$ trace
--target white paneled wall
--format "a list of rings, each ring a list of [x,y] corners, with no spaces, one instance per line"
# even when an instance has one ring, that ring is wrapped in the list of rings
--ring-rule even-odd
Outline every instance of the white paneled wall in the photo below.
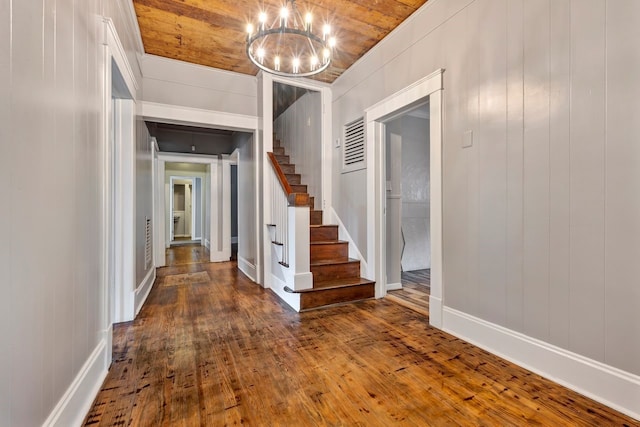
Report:
[[[136,154],[136,202],[135,219],[136,247],[135,251],[136,257],[136,286],[139,287],[149,272],[154,266],[152,265],[145,269],[145,225],[146,218],[152,218],[153,212],[153,188],[151,140],[148,130],[143,120],[139,117],[136,122],[137,129]]]
[[[445,306],[640,376],[640,264],[633,257],[640,253],[640,51],[640,2],[633,0],[432,0],[334,83],[333,139],[339,137],[343,125],[361,115],[364,109],[437,69],[444,68],[444,142],[443,153]],[[334,149],[334,208],[361,249],[366,248],[366,236],[361,234],[366,196],[361,172],[339,174],[339,150]],[[473,147],[462,148],[462,136],[465,131],[473,131]]]
[[[322,113],[320,92],[310,91],[301,97],[274,121],[274,132],[281,141],[286,150],[286,154],[290,156],[291,162],[296,165],[296,173],[301,174],[301,182],[307,185],[309,195],[315,198],[316,208],[321,209],[322,194],[321,189],[322,180],[321,169],[322,148],[321,127]]]
[[[2,199],[16,202],[0,209],[1,242],[0,247],[0,266],[3,295],[0,309],[0,426],[34,426],[43,424],[102,340],[105,326],[102,322],[103,292],[101,286],[100,198],[102,85],[104,47],[101,40],[104,30],[101,15],[105,12],[113,19],[128,53],[138,50],[126,13],[130,6],[127,1],[68,0],[20,1],[0,0],[0,176],[3,182],[0,191]],[[134,53],[132,65],[135,74],[139,75]]]
[[[255,183],[256,167],[255,144],[253,135],[245,133],[236,133],[234,136],[234,144],[238,150],[238,229],[239,233],[238,252],[239,267],[252,278],[256,279],[255,269],[258,262],[256,252],[257,247],[256,228],[256,188]]]
[[[257,106],[257,79],[253,76],[236,73],[164,58],[152,55],[144,55],[141,60],[144,73],[144,100],[150,102],[173,105],[252,116],[256,116]]]

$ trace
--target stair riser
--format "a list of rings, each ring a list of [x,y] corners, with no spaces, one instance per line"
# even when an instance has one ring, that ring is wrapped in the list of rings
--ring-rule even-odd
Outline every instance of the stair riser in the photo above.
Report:
[[[360,277],[360,264],[359,260],[354,262],[323,265],[311,265],[310,269],[313,275],[314,282],[324,281],[328,280],[337,279],[353,278]]]
[[[284,147],[275,147],[274,145],[273,149],[273,153],[276,155],[285,155],[285,151]]]
[[[335,242],[337,243],[315,245],[311,243],[310,252],[310,263],[328,261],[344,261],[348,260],[348,242]]]
[[[338,226],[324,226],[322,227],[312,227],[310,230],[310,242],[327,241],[338,240]]]
[[[275,155],[275,157],[279,164],[289,164],[290,160],[289,156],[287,155]]]
[[[284,174],[294,174],[295,172],[295,165],[293,164],[280,164],[280,167]]]
[[[344,288],[301,294],[301,308],[302,310],[325,306],[326,305],[349,302],[372,298],[375,296],[375,288],[374,284],[368,284],[345,288]]]
[[[311,210],[310,213],[310,225],[322,225],[322,211]]]
[[[307,186],[305,185],[290,185],[293,192],[296,193],[307,193]]]
[[[301,182],[301,175],[297,174],[285,174],[286,177],[289,184],[292,185],[299,185]]]

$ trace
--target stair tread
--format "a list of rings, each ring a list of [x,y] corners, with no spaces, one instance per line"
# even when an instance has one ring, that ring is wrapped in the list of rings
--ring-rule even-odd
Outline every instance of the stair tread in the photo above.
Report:
[[[322,245],[341,244],[348,244],[348,242],[347,241],[337,240],[326,240],[322,241],[311,241],[310,244],[313,245]]]
[[[345,264],[361,262],[357,259],[349,258],[345,260],[338,260],[320,261],[312,262],[310,265],[311,267],[318,266],[332,265],[339,264]]]
[[[363,278],[358,277],[358,278],[341,279],[337,279],[315,283],[313,288],[297,291],[291,291],[297,293],[306,293],[323,291],[342,288],[346,288],[355,286],[375,284],[375,281],[370,280]]]

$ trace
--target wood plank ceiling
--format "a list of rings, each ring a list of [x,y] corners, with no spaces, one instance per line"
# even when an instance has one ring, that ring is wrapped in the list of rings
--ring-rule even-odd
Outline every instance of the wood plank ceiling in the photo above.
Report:
[[[257,14],[261,8],[276,10],[283,4],[283,0],[133,0],[146,53],[255,76],[258,70],[245,55],[246,26],[248,22],[257,22]],[[315,78],[322,81],[332,82],[423,4],[427,0],[296,0],[296,6],[302,14],[309,10],[313,13],[319,30],[320,21],[330,23],[338,41],[336,53],[330,68]]]

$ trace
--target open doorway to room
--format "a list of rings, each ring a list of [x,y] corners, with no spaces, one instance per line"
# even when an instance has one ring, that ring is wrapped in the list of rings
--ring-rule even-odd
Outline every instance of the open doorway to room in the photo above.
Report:
[[[443,70],[439,69],[409,85],[365,110],[367,158],[367,250],[370,255],[367,270],[368,277],[376,280],[376,298],[384,297],[395,288],[402,286],[402,269],[426,270],[426,264],[420,265],[413,264],[417,252],[419,261],[424,262],[428,259],[429,275],[428,312],[429,324],[442,328],[444,281],[442,263],[442,110]],[[406,208],[415,218],[409,220],[413,227],[422,228],[422,236],[428,236],[428,242],[411,235],[411,245],[423,249],[421,255],[419,249],[412,255],[408,254],[405,260],[401,229],[405,228],[405,240],[407,233],[407,221],[402,222],[402,169],[393,176],[392,166],[387,164],[387,139],[389,139],[389,152],[393,151],[394,144],[402,147],[402,138],[393,137],[393,120],[400,118],[407,119],[428,118],[428,146],[426,136],[422,141],[428,148],[428,162],[426,152],[412,162],[428,163],[428,172],[423,168],[420,172],[428,176],[428,184],[423,180],[411,183],[422,188],[420,197],[416,197],[415,204]],[[395,194],[397,210],[387,211],[388,197],[392,202]],[[393,178],[397,180],[394,194]],[[428,206],[428,214],[421,208]],[[402,166],[402,156],[397,161]],[[405,276],[406,283],[412,278]],[[419,112],[424,105],[427,110]],[[423,250],[426,244],[429,251]],[[387,176],[386,168],[391,170]],[[386,228],[393,228],[388,233]],[[422,150],[427,147],[416,147]]]
[[[385,123],[386,220],[386,236],[387,246],[386,269],[388,298],[428,316],[430,281],[431,255],[430,242],[430,134],[429,105],[428,100],[425,104],[420,105]]]
[[[203,218],[207,215],[204,209],[202,186],[202,178],[194,176],[170,176],[170,206],[168,218],[169,224],[171,245],[195,243],[202,243]]]

